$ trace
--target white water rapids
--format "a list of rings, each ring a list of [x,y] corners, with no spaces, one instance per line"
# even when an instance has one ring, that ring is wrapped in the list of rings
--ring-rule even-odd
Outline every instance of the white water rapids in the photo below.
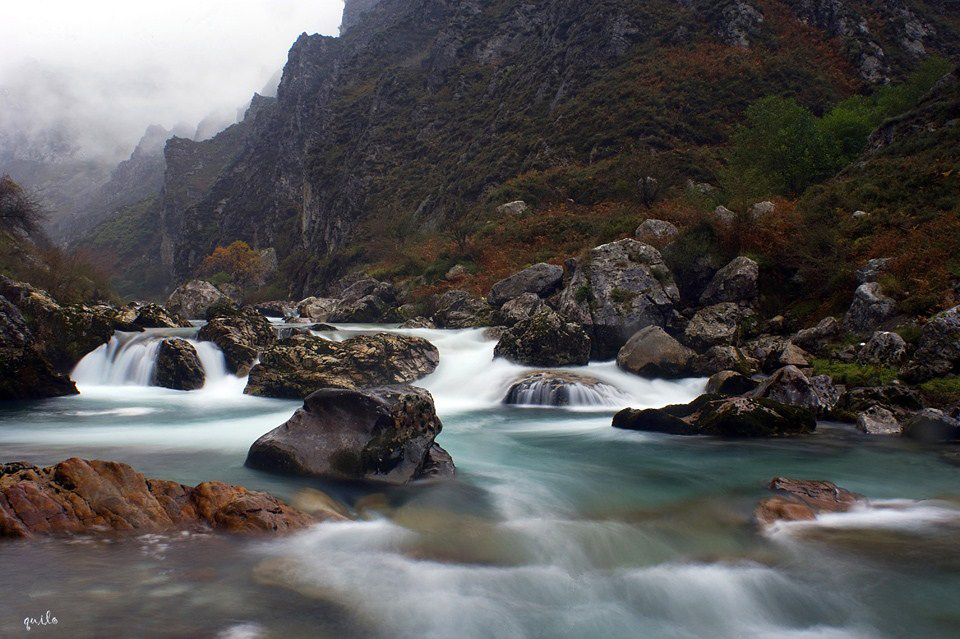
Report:
[[[22,617],[52,609],[61,625],[39,629],[46,637],[127,637],[456,639],[840,639],[960,636],[960,620],[953,603],[960,595],[960,512],[956,495],[960,470],[898,440],[864,440],[844,427],[824,425],[816,438],[739,442],[615,431],[609,424],[615,410],[687,402],[703,390],[703,380],[647,380],[624,373],[609,361],[566,370],[601,382],[598,394],[574,387],[572,407],[516,407],[502,404],[510,385],[533,370],[492,358],[494,344],[479,331],[403,330],[434,342],[442,357],[436,371],[416,384],[431,390],[445,428],[437,441],[451,453],[458,467],[457,480],[390,489],[290,478],[252,471],[242,465],[251,442],[287,419],[300,403],[243,396],[244,381],[227,373],[219,350],[181,329],[123,336],[86,357],[73,373],[82,395],[40,402],[0,412],[0,446],[6,458],[51,463],[72,455],[129,462],[144,475],[194,484],[211,479],[243,484],[303,505],[305,488],[321,489],[343,502],[359,518],[354,522],[321,524],[291,537],[259,540],[161,535],[120,542],[85,541],[0,545],[0,561],[8,578],[0,593],[12,616],[0,616],[0,637],[22,635]],[[771,476],[830,480],[876,499],[876,507],[756,534],[748,517]],[[149,386],[158,340],[171,333],[193,341],[209,380],[200,391],[178,392]],[[383,327],[353,326],[322,336],[338,340]]]

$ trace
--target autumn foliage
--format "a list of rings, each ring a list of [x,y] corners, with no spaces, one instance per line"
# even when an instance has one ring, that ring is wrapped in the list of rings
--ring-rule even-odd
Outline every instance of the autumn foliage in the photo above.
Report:
[[[244,241],[238,240],[225,247],[221,246],[217,247],[214,252],[203,260],[198,270],[200,275],[209,276],[215,276],[219,275],[243,288],[262,285],[267,271],[267,267],[258,251],[253,249]]]

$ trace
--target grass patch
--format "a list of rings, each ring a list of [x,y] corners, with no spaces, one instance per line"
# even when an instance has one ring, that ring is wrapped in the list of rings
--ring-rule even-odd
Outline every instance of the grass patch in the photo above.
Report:
[[[897,379],[897,370],[892,368],[869,366],[862,366],[857,364],[845,363],[822,359],[816,359],[813,363],[815,375],[829,375],[835,383],[857,387],[886,385]]]
[[[955,403],[960,401],[960,376],[951,376],[931,380],[919,385],[919,389],[927,400],[936,405],[946,405]]]

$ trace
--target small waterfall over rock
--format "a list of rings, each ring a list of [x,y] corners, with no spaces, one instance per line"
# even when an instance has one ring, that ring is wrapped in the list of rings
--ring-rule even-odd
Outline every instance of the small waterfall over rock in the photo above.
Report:
[[[142,333],[117,332],[111,340],[87,355],[78,363],[71,375],[79,386],[152,386],[159,348],[164,339],[176,337],[186,340],[195,348],[206,377],[205,387],[217,384],[230,376],[222,353],[216,344],[194,340],[196,329],[150,329]]]
[[[630,401],[630,397],[615,387],[591,377],[558,371],[543,371],[522,377],[511,386],[504,400],[504,404],[529,406],[616,407],[621,406]]]

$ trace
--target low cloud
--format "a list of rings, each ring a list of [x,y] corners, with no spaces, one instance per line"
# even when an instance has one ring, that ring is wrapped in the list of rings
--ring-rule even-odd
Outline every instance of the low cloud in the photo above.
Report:
[[[166,128],[195,131],[200,123],[203,136],[236,119],[237,111],[247,103],[254,92],[276,84],[276,73],[284,64],[289,47],[301,32],[336,34],[343,5],[342,0],[203,0],[166,0],[161,3],[143,3],[126,0],[37,0],[5,8],[0,34],[0,155],[35,153],[34,159],[71,158],[115,162],[127,157],[148,125],[158,124]]]

